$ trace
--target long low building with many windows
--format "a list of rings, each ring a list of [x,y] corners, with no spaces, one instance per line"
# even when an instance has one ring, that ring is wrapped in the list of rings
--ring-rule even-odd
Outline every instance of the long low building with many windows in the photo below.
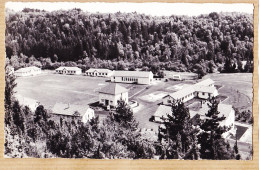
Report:
[[[82,73],[82,70],[80,68],[76,67],[60,67],[54,71],[56,71],[56,73],[61,74],[78,75]]]
[[[14,72],[15,76],[19,77],[32,76],[36,75],[41,74],[41,69],[37,67],[33,66],[29,67],[21,68],[17,70]]]
[[[215,86],[214,85],[214,81],[210,79],[207,79],[200,82],[182,89],[173,93],[166,95],[163,99],[163,104],[166,105],[171,105],[173,102],[173,100],[177,101],[186,102],[194,98],[195,97],[202,99],[210,99],[213,97],[214,97],[218,96],[218,92]]]
[[[88,76],[101,77],[110,77],[113,73],[114,72],[108,69],[101,69],[91,68],[89,69],[84,73]]]
[[[136,71],[114,71],[113,75],[111,77],[111,82],[124,83],[130,83],[143,84],[150,85],[153,80],[153,74],[152,72]]]

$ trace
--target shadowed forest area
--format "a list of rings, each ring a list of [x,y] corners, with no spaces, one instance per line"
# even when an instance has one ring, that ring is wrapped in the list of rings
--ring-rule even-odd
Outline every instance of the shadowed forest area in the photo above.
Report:
[[[80,9],[75,9],[67,11],[63,10],[48,12],[41,10],[25,8],[22,12],[15,12],[6,8],[6,54],[12,66],[16,69],[29,65],[33,65],[48,69],[54,69],[62,65],[71,66],[78,66],[84,71],[90,67],[103,68],[108,68],[112,70],[123,70],[127,69],[132,70],[139,68],[143,70],[150,70],[156,73],[161,69],[177,71],[191,71],[199,74],[199,78],[207,73],[218,72],[253,72],[253,15],[238,13],[212,13],[195,17],[181,16],[167,16],[157,17],[134,13],[112,13],[106,14],[85,12]]]

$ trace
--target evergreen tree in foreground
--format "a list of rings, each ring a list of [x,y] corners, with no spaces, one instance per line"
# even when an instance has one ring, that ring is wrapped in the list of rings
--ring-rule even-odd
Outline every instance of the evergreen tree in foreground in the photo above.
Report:
[[[200,127],[202,131],[203,132],[199,134],[199,143],[201,147],[200,151],[202,160],[203,159],[209,159],[218,160],[233,159],[233,151],[230,146],[229,144],[222,136],[223,133],[227,132],[227,127],[224,127],[220,126],[220,122],[226,119],[225,118],[224,116],[220,116],[220,112],[218,110],[218,104],[219,104],[213,97],[208,105],[209,109],[207,114],[206,112],[207,119],[201,122]]]
[[[172,114],[168,114],[167,118],[165,119],[164,120],[165,129],[160,129],[159,127],[159,141],[161,142],[162,146],[162,153],[161,158],[164,159],[200,159],[199,148],[198,149],[197,138],[197,134],[198,130],[193,126],[192,125],[190,117],[189,108],[185,107],[184,103],[177,101],[173,103],[172,108]]]

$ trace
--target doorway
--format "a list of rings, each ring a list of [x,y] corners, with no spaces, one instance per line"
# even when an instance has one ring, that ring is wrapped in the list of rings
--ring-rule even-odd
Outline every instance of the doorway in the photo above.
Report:
[[[105,104],[106,106],[109,105],[109,100],[105,100]]]

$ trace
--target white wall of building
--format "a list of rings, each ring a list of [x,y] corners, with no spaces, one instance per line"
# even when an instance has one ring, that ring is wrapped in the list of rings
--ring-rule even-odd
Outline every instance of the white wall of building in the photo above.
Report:
[[[222,134],[222,137],[225,138],[230,134],[231,134],[235,135],[236,131],[234,124],[235,122],[235,111],[232,109],[228,117],[226,117],[226,119],[224,121],[220,122],[220,126],[224,126],[232,128],[230,130]]]
[[[39,68],[28,68],[21,71],[13,73],[15,74],[15,76],[19,77],[32,76],[36,75],[41,74],[41,69]]]
[[[150,77],[117,77],[111,76],[111,82],[126,83],[133,83],[144,84],[148,85],[152,83],[151,82],[153,81],[153,79],[150,75]]]
[[[187,95],[182,97],[183,98],[176,99],[181,101],[183,102],[186,102],[194,98],[194,93],[191,93]],[[173,104],[173,97],[169,96],[166,96],[168,97],[163,98],[163,104],[166,105],[171,105],[172,102]]]
[[[113,71],[103,72],[93,71],[95,72],[86,72],[85,74],[88,76],[103,77],[111,77],[111,76],[113,73]]]
[[[115,95],[102,93],[99,93],[99,103],[104,104],[102,105],[106,105],[105,101],[108,100],[109,100],[109,105],[114,106],[118,105],[117,104],[117,101],[121,99],[121,97],[123,101],[124,100],[127,104],[128,102],[128,92],[126,92],[119,94]]]
[[[197,92],[197,97],[203,99],[208,99],[214,97],[216,97],[218,95],[218,91],[216,89],[212,95],[212,93],[204,92]]]
[[[70,70],[64,69],[66,70],[56,70],[56,73],[62,74],[73,75],[78,75],[82,74],[82,71],[80,70]]]
[[[88,108],[86,112],[82,117],[82,120],[80,120],[84,123],[88,122],[89,121],[93,118],[94,118],[95,114],[94,115],[94,110],[90,108]]]

